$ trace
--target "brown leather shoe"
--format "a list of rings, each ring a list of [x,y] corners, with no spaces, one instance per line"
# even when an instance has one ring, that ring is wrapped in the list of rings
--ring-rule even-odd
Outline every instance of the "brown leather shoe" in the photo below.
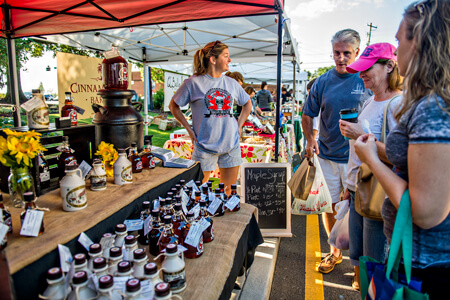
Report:
[[[339,253],[341,254],[337,257],[333,255],[335,254],[330,253],[325,256],[325,257],[320,263],[318,267],[318,271],[325,274],[330,273],[334,268],[336,264],[340,264],[342,261],[342,252]]]

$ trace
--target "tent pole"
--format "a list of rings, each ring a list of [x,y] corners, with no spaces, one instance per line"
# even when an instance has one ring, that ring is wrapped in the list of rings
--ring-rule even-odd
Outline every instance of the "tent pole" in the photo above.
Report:
[[[20,105],[18,85],[17,66],[15,44],[15,40],[11,38],[11,30],[10,9],[10,5],[5,5],[2,12],[4,17],[6,30],[7,34],[7,46],[6,46],[8,62],[8,82],[9,88],[11,95],[11,104],[15,105],[16,109],[13,116],[14,120],[15,127],[21,126]]]
[[[296,88],[296,61],[295,59],[292,61],[293,65],[293,95],[291,95],[293,99],[293,106],[294,106],[292,110],[292,124],[294,124],[294,115],[296,118],[297,114],[297,105]]]
[[[277,93],[276,98],[276,112],[275,116],[276,120],[275,129],[275,162],[278,162],[279,152],[279,131],[281,125],[280,122],[280,117],[281,91],[281,75],[282,53],[282,38],[283,14],[281,6],[278,4],[277,9],[278,7],[278,32],[277,55],[277,85],[276,89]]]
[[[149,68],[147,64],[145,62],[144,64],[144,122],[145,126],[144,131],[145,136],[148,135],[148,124],[149,126],[148,117],[148,112],[149,94],[149,87],[148,83],[150,82],[151,84],[151,79],[149,82]]]

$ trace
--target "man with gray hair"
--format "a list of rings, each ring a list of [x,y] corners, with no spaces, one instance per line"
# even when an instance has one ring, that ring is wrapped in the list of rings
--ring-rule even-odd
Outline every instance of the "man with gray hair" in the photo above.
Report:
[[[321,167],[332,198],[333,213],[324,213],[322,219],[328,236],[335,222],[335,205],[339,200],[340,195],[346,186],[347,167],[349,152],[349,142],[341,135],[339,127],[340,109],[355,108],[359,111],[364,101],[371,95],[370,91],[365,89],[363,82],[359,77],[359,73],[351,74],[346,71],[346,67],[355,61],[360,49],[360,36],[355,30],[345,29],[336,33],[331,40],[333,52],[332,56],[335,63],[335,67],[318,78],[312,87],[303,108],[302,127],[307,142],[306,149],[306,157],[312,157],[314,152],[318,155]],[[328,273],[332,271],[335,265],[342,262],[342,254],[341,250],[331,246],[331,250],[320,263],[318,269],[322,273]],[[318,116],[321,111],[319,123],[320,129],[318,142],[313,138],[313,118]]]

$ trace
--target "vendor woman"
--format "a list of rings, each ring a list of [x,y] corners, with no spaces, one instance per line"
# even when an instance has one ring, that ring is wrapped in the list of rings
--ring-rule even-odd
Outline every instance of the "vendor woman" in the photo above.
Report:
[[[220,172],[220,182],[225,185],[228,196],[231,190],[231,184],[236,184],[239,166],[242,162],[239,140],[242,126],[253,108],[249,96],[236,80],[222,74],[229,70],[230,59],[228,46],[218,40],[207,44],[195,53],[193,63],[194,74],[183,83],[174,95],[169,105],[172,114],[186,129],[194,145],[192,159],[200,162],[204,177],[203,182],[208,181],[211,171],[215,170],[218,164]],[[180,108],[190,103],[192,114],[192,128],[183,115]],[[244,107],[238,121],[233,117],[233,101]]]

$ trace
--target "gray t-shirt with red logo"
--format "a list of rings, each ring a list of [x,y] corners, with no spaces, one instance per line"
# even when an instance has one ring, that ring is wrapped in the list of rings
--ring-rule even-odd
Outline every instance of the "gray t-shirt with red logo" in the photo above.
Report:
[[[198,146],[207,152],[219,154],[226,153],[235,148],[239,143],[238,125],[236,120],[233,116],[233,104],[235,100],[237,105],[245,105],[250,97],[239,84],[236,80],[224,75],[218,78],[214,78],[207,74],[203,75],[194,75],[184,81],[173,97],[174,102],[181,107],[189,104],[191,108],[192,112],[193,129],[196,135],[198,142]]]

